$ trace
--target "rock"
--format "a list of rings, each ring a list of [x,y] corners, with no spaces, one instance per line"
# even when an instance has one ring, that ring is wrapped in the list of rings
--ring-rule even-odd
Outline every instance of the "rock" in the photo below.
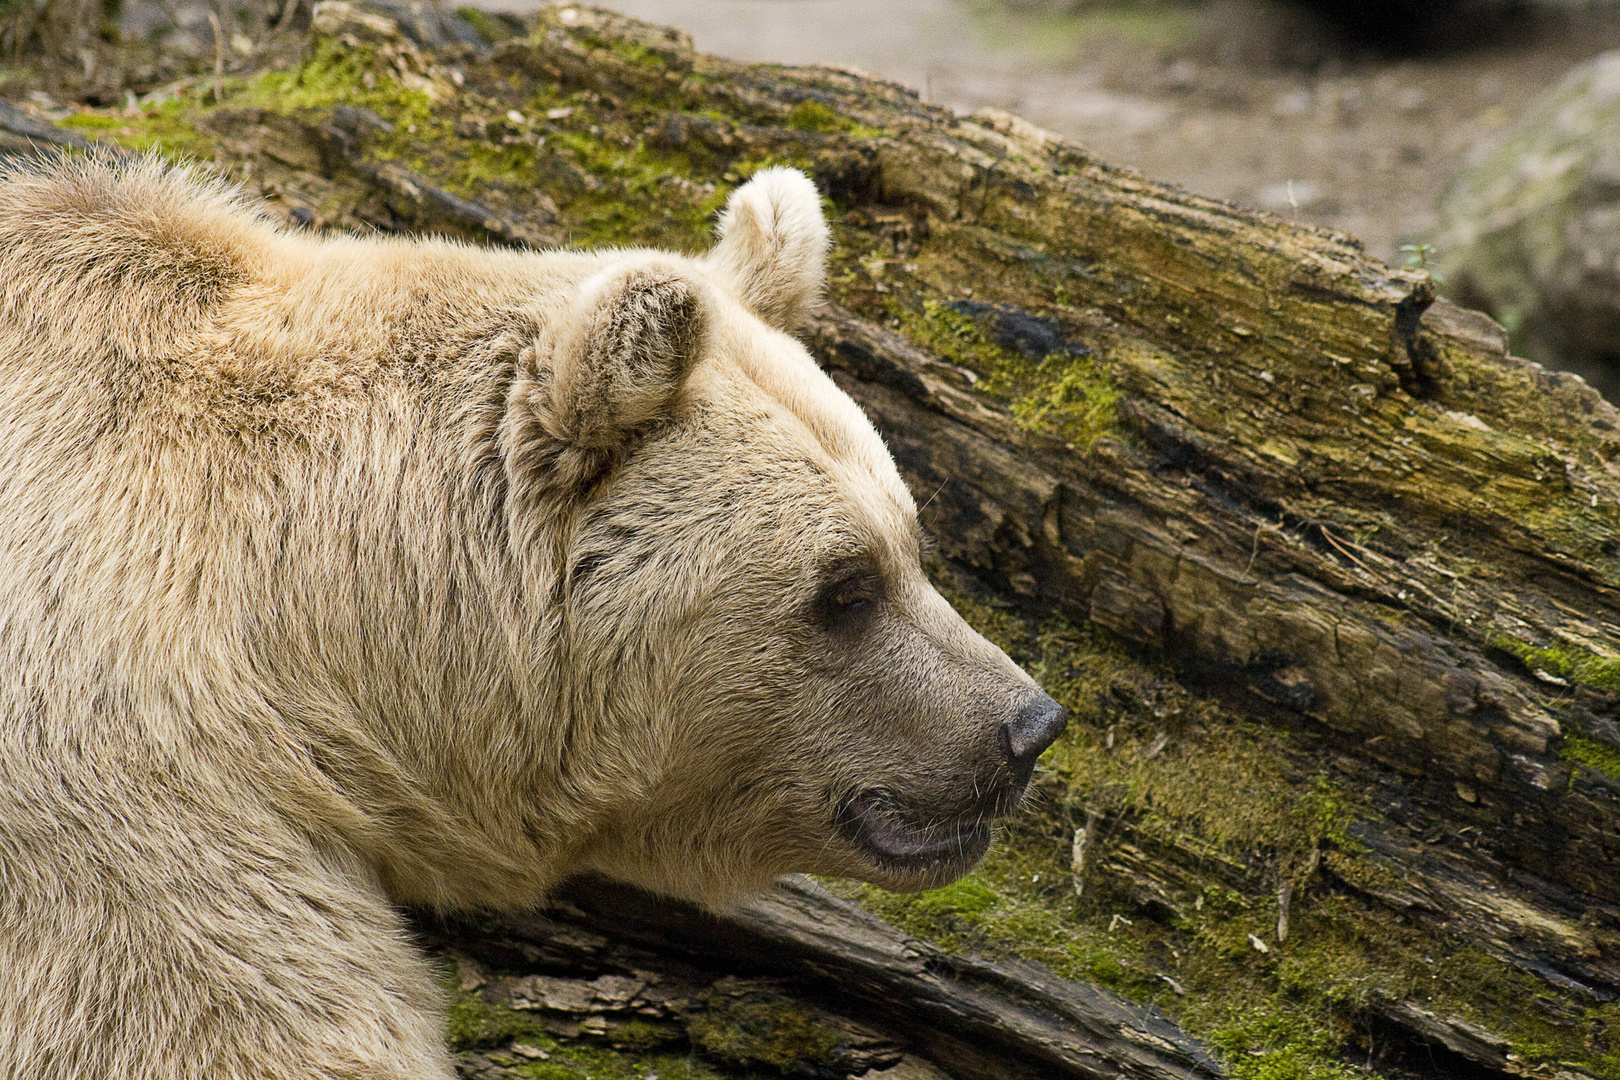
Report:
[[[1434,240],[1435,256],[1447,277],[1446,290],[1460,303],[1486,309],[1510,331],[1514,350],[1545,365],[1579,373],[1613,400],[1620,395],[1620,51],[1603,54],[1577,67],[1526,112],[1516,124],[1481,144],[1438,204],[1440,224]]]

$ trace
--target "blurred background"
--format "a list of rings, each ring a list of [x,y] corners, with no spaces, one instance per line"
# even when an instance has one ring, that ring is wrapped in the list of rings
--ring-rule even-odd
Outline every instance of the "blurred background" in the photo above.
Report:
[[[965,112],[999,108],[1084,144],[1099,158],[1198,193],[1357,236],[1379,259],[1428,267],[1453,300],[1488,311],[1509,329],[1516,352],[1576,372],[1620,399],[1620,50],[1620,0],[768,0],[606,0],[623,14],[689,30],[699,49],[740,60],[851,67],[914,87],[928,100]],[[84,58],[84,85],[73,93],[95,105],[123,101],[124,88],[99,86],[86,38],[111,34],[160,38],[206,65],[215,58],[216,25],[228,60],[251,53],[272,24],[306,16],[308,0],[0,0],[0,48]],[[457,20],[453,0],[389,0],[400,9],[432,7],[469,31],[481,16]],[[478,0],[483,13],[532,14],[539,0]]]

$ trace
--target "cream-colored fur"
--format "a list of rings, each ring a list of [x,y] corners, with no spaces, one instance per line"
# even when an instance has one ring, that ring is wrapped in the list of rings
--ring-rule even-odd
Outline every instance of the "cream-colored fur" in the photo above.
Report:
[[[432,974],[406,940],[392,904],[513,907],[534,904],[560,877],[592,867],[668,893],[720,904],[790,870],[851,874],[906,889],[950,879],[982,851],[980,821],[1019,793],[997,734],[1033,684],[956,617],[921,575],[914,505],[870,423],[786,334],[820,292],[826,233],[812,184],[791,170],[766,171],[735,195],[707,260],[648,251],[518,254],[437,242],[290,235],[258,219],[233,191],[162,164],[61,159],[0,174],[0,991],[0,1079],[447,1078]],[[968,836],[941,856],[924,841]]]
[[[825,255],[830,239],[814,185],[803,173],[782,166],[759,171],[730,201],[719,221],[720,241],[708,259],[745,305],[768,324],[788,332],[800,326],[818,301],[825,283]]]

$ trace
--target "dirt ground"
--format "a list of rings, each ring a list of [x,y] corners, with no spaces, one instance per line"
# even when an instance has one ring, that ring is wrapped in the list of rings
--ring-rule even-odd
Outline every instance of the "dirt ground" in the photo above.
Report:
[[[1536,2],[1467,8],[1439,26],[1416,52],[1354,40],[1272,0],[1125,2],[1072,12],[1031,0],[1022,9],[981,0],[604,0],[623,13],[691,30],[699,48],[739,59],[852,66],[915,86],[931,99],[967,111],[986,105],[1006,109],[1087,145],[1100,157],[1198,192],[1351,232],[1385,260],[1399,259],[1398,245],[1422,238],[1432,224],[1435,201],[1478,140],[1515,118],[1526,105],[1579,61],[1620,44],[1620,3]],[[522,0],[483,0],[490,7],[524,10]]]

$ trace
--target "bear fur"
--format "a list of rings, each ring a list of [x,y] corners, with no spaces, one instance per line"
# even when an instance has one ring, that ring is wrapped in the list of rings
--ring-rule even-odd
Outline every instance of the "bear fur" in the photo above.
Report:
[[[436,982],[393,905],[504,909],[534,905],[562,877],[589,870],[716,906],[792,871],[849,875],[908,890],[950,881],[983,853],[989,819],[1014,807],[1062,715],[1017,667],[958,618],[922,575],[916,508],[872,425],[788,333],[818,301],[828,234],[814,186],[799,172],[769,169],[733,194],[715,249],[701,259],[648,250],[543,253],[485,250],[443,241],[311,236],[267,224],[228,188],[159,162],[57,158],[0,172],[0,972],[0,1079],[397,1080],[451,1077]]]

